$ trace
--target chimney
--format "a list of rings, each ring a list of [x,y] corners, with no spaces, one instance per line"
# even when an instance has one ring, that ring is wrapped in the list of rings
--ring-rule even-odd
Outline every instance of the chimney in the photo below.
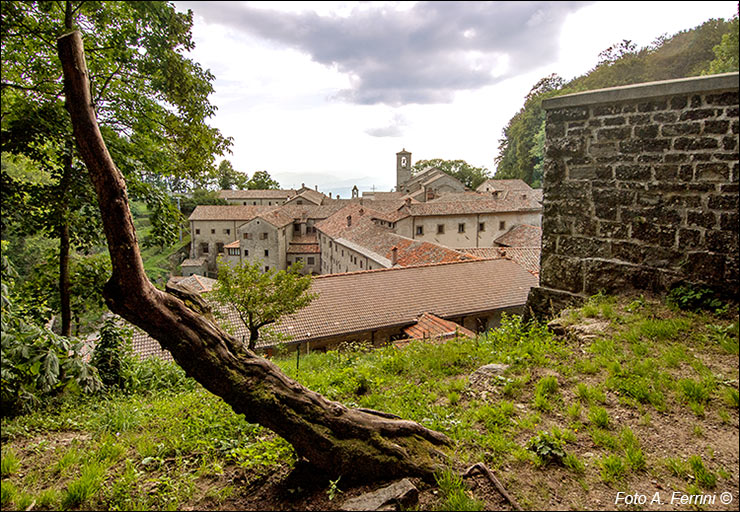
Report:
[[[364,215],[364,208],[360,208],[359,210],[359,214],[360,216]]]
[[[391,262],[392,266],[396,266],[397,264],[397,254],[398,250],[396,246],[395,246],[391,248]]]
[[[315,191],[318,191],[318,187],[319,186],[315,185]]]
[[[405,204],[406,206],[410,206],[411,202],[411,198],[406,197],[408,198],[405,199]]]
[[[302,183],[302,188],[305,188],[305,183]]]
[[[332,192],[329,192],[329,197],[331,200],[332,196]]]
[[[352,219],[351,215],[348,215],[347,218],[347,227],[350,227],[352,223]]]

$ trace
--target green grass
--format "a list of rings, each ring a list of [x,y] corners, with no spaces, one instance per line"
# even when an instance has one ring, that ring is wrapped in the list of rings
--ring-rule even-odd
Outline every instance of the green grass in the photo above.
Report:
[[[502,328],[471,340],[461,339],[439,344],[413,342],[401,349],[390,346],[369,350],[358,345],[302,356],[298,370],[294,356],[277,357],[273,361],[299,383],[345,405],[386,411],[446,434],[452,441],[447,467],[464,468],[481,461],[502,475],[511,491],[526,494],[517,481],[523,470],[530,487],[544,493],[518,496],[528,508],[548,507],[547,484],[556,470],[566,493],[583,497],[581,502],[562,503],[563,507],[578,508],[592,499],[589,489],[608,487],[616,492],[637,478],[680,479],[679,484],[720,491],[728,479],[723,474],[706,448],[702,452],[708,462],[681,455],[668,438],[649,443],[645,430],[658,429],[674,418],[685,419],[687,407],[694,409],[694,441],[710,445],[718,423],[736,424],[738,404],[736,358],[723,348],[723,336],[732,340],[735,332],[727,320],[704,313],[679,313],[644,299],[625,303],[599,296],[585,312],[577,309],[572,317],[608,319],[610,333],[582,345],[554,337],[542,324],[524,324],[519,317],[504,317]],[[238,507],[241,490],[287,472],[297,458],[287,441],[248,421],[169,364],[150,362],[137,366],[134,391],[55,401],[49,407],[14,419],[3,418],[3,508],[36,501],[36,508],[92,508],[124,510],[199,508],[205,506]],[[428,507],[449,510],[484,509],[486,505],[451,471],[437,473],[437,493]],[[485,392],[472,387],[467,376],[489,362],[510,365],[505,374],[487,382]],[[22,476],[16,454],[24,453]],[[547,459],[560,467],[545,469]],[[36,460],[44,460],[44,467],[32,467]]]
[[[1,453],[2,453],[0,460],[0,475],[3,479],[17,472],[20,466],[20,462],[15,452],[11,447],[7,449],[3,449]]]

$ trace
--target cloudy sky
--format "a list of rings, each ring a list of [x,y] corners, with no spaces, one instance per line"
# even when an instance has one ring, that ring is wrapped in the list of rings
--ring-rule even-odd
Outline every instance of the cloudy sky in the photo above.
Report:
[[[737,10],[737,2],[241,2],[175,2],[179,10],[193,10],[195,50],[189,55],[215,75],[213,102],[219,109],[211,124],[234,139],[233,154],[227,156],[237,170],[250,174],[265,169],[286,188],[306,185],[346,196],[354,183],[362,190],[390,190],[395,184],[395,153],[405,148],[412,153],[412,160],[437,158],[458,159],[494,171],[499,139],[508,120],[522,107],[525,95],[540,78],[555,72],[567,80],[593,69],[600,51],[625,38],[643,47],[663,34],[671,35],[715,17],[729,19]]]

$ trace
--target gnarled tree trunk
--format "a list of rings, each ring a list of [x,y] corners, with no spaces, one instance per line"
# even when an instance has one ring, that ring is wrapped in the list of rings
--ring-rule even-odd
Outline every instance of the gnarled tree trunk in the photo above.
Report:
[[[91,100],[81,34],[75,31],[58,39],[58,53],[63,66],[66,100],[79,150],[88,170],[97,194],[112,264],[112,277],[105,287],[104,295],[110,309],[147,332],[171,352],[176,362],[207,389],[222,398],[249,421],[271,429],[289,442],[299,456],[330,475],[343,475],[347,479],[385,479],[403,475],[430,475],[437,467],[438,447],[450,444],[446,436],[415,423],[371,411],[352,409],[328,400],[284,375],[276,365],[246,349],[230,335],[195,311],[174,295],[155,289],[145,274],[128,202],[125,181],[110,156],[100,133]]]

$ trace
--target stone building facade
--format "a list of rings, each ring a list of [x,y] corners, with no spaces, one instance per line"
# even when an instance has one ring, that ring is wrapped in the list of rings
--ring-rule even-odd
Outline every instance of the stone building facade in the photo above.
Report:
[[[682,282],[706,285],[734,298],[738,292],[738,133],[738,73],[725,74],[627,86],[545,99],[546,123],[543,230],[540,285],[531,291],[528,304],[537,313],[547,313],[600,291],[612,293],[638,289],[661,293]]]

